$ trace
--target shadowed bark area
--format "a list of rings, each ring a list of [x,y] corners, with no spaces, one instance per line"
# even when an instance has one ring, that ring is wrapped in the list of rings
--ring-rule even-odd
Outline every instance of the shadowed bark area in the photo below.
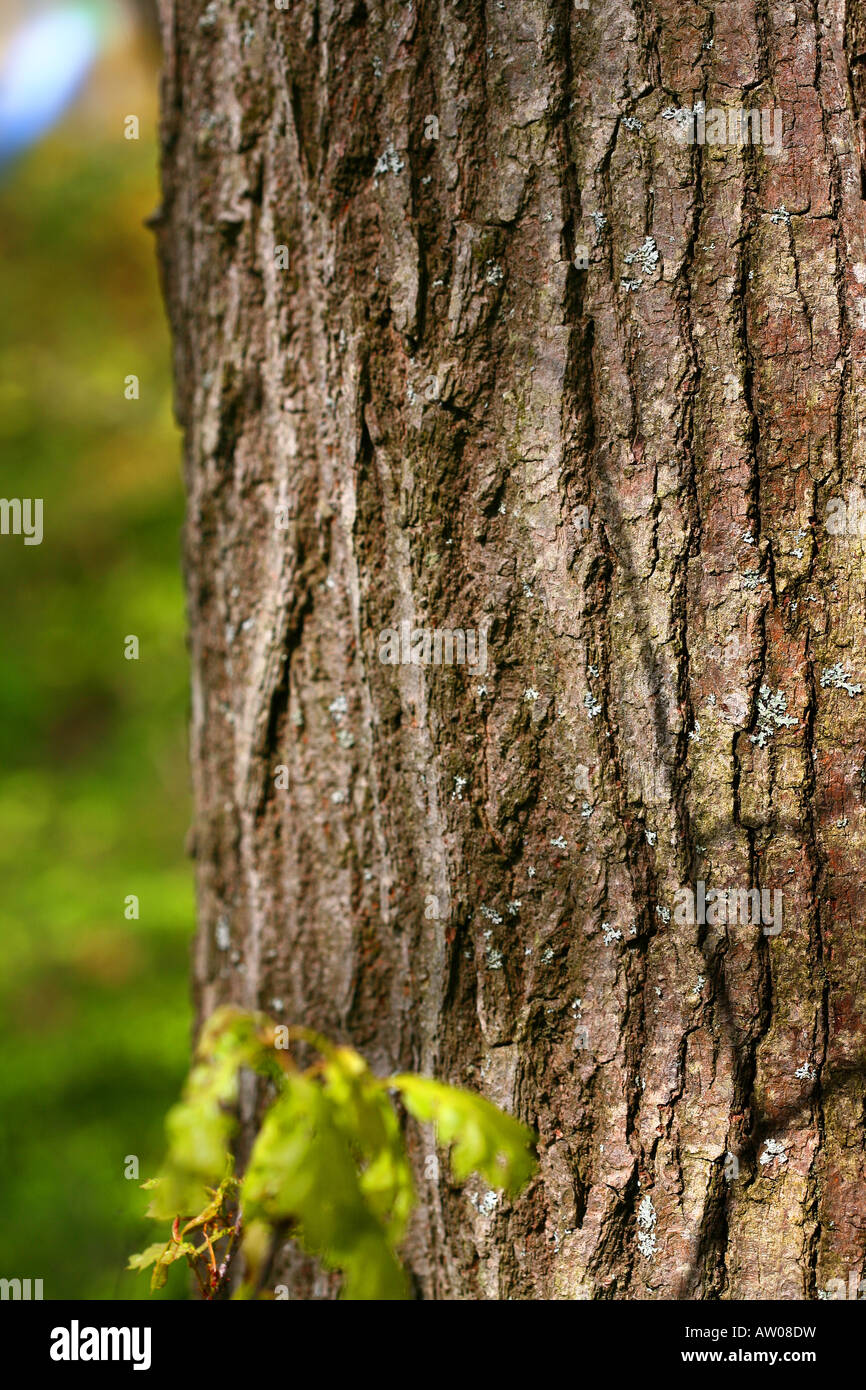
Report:
[[[200,920],[194,964],[199,1015],[231,1000],[353,1042],[378,1070],[412,1068],[478,1090],[538,1128],[541,1175],[514,1205],[453,1184],[420,1133],[411,1135],[420,1199],[407,1254],[420,1298],[806,1298],[864,1266],[865,871],[863,441],[865,11],[837,0],[710,4],[448,0],[255,3],[162,0],[165,49],[161,261],[176,345],[177,405],[186,436],[187,566],[193,676],[192,750]],[[487,665],[383,661],[382,632],[402,628],[486,633]],[[782,919],[684,909],[698,888],[781,893]],[[335,1284],[289,1252],[279,1275],[298,1297],[333,1297]],[[738,141],[730,112],[764,112]]]

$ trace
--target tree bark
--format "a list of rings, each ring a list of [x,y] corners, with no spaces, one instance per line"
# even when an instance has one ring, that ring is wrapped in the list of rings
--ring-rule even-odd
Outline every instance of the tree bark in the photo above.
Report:
[[[864,937],[864,561],[858,509],[864,465],[866,7],[837,0],[719,3],[505,0],[290,0],[287,6],[161,0],[165,49],[160,254],[176,349],[177,410],[185,435],[195,845],[200,917],[194,966],[199,1018],[229,1000],[352,1042],[379,1072],[410,1068],[479,1090],[538,1129],[540,1176],[514,1204],[454,1185],[426,1135],[410,1131],[420,1202],[405,1256],[422,1299],[804,1299],[863,1269],[866,941]],[[382,632],[402,627],[486,633],[487,666],[382,661]],[[783,892],[783,923],[685,920],[698,887]],[[701,140],[692,112],[703,107],[781,112],[782,147]],[[280,1267],[295,1297],[333,1297],[335,1284],[290,1252]]]

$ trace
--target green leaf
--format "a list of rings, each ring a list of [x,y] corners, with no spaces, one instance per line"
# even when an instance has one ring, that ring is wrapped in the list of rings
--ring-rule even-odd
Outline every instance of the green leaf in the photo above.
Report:
[[[280,1080],[283,1075],[265,1040],[270,1021],[264,1015],[243,1013],[231,1008],[221,1008],[212,1015],[203,1029],[192,1068],[181,1099],[168,1113],[166,1124],[168,1151],[148,1213],[154,1219],[169,1220],[199,1211],[205,1203],[208,1191],[219,1186],[231,1168],[230,1149],[237,1125],[235,1110],[237,1101],[239,1071],[245,1066]]]
[[[143,1270],[159,1259],[167,1248],[167,1242],[158,1242],[149,1246],[142,1252],[130,1256],[127,1269],[132,1270]]]
[[[502,1187],[512,1196],[522,1189],[536,1170],[537,1162],[534,1153],[535,1136],[529,1129],[481,1096],[430,1079],[408,1074],[401,1074],[390,1078],[389,1084],[400,1092],[407,1109],[417,1120],[434,1123],[437,1139],[443,1146],[452,1144],[451,1163],[457,1181],[463,1181],[472,1171],[479,1172],[493,1187]]]
[[[293,1237],[328,1268],[343,1272],[342,1298],[390,1300],[408,1297],[407,1281],[386,1234],[361,1185],[355,1160],[331,1095],[310,1075],[294,1074],[286,1078],[285,1089],[268,1112],[254,1146],[240,1195],[246,1219],[260,1217],[272,1224],[291,1222]]]
[[[330,1049],[323,1070],[324,1088],[333,1105],[334,1121],[352,1150],[357,1153],[360,1165],[359,1183],[367,1203],[384,1227],[390,1243],[395,1247],[403,1238],[414,1201],[414,1187],[399,1120],[383,1083],[372,1074],[361,1056],[351,1048]]]
[[[150,1285],[152,1291],[163,1287],[166,1282],[169,1266],[183,1256],[195,1254],[195,1247],[188,1243],[171,1240],[167,1243],[157,1243],[150,1246],[141,1254],[131,1256],[127,1268],[131,1270],[142,1270],[153,1264],[154,1268]]]

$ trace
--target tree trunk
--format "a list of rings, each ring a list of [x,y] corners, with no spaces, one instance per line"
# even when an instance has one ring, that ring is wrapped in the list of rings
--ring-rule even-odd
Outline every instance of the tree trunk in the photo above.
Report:
[[[406,1254],[420,1298],[807,1299],[863,1267],[866,944],[858,886],[866,868],[862,497],[866,275],[862,126],[866,110],[866,6],[834,0],[757,0],[756,4],[539,0],[290,0],[277,4],[162,0],[165,49],[161,258],[176,347],[177,410],[185,432],[195,843],[200,915],[194,966],[199,1017],[230,1000],[354,1043],[377,1070],[414,1069],[482,1092],[538,1129],[540,1176],[515,1204],[454,1185],[426,1135],[410,1132],[420,1202]],[[297,1297],[332,1297],[335,1284],[289,1253],[280,1274]],[[740,141],[716,110],[765,112]]]

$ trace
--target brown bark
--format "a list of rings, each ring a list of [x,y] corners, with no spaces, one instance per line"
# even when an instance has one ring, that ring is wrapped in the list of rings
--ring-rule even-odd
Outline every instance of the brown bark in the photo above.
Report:
[[[538,1128],[541,1175],[513,1207],[458,1189],[429,1163],[429,1140],[412,1134],[421,1203],[407,1255],[422,1298],[806,1298],[863,1266],[866,949],[859,884],[864,872],[864,552],[852,502],[861,479],[866,273],[863,208],[865,9],[838,0],[553,4],[532,0],[293,0],[287,11],[247,1],[162,0],[165,57],[161,255],[176,344],[177,404],[186,439],[188,585],[193,674],[192,748],[200,917],[195,966],[199,1015],[230,999],[354,1042],[377,1069],[411,1068],[478,1089]],[[380,662],[379,633],[400,625],[487,631],[489,669]],[[783,149],[677,141],[675,113],[704,106],[781,111]],[[697,885],[783,892],[783,928],[679,921],[677,889]],[[288,1277],[299,1296],[331,1296],[332,1285],[292,1258]],[[847,533],[828,528],[828,503],[846,503]]]

